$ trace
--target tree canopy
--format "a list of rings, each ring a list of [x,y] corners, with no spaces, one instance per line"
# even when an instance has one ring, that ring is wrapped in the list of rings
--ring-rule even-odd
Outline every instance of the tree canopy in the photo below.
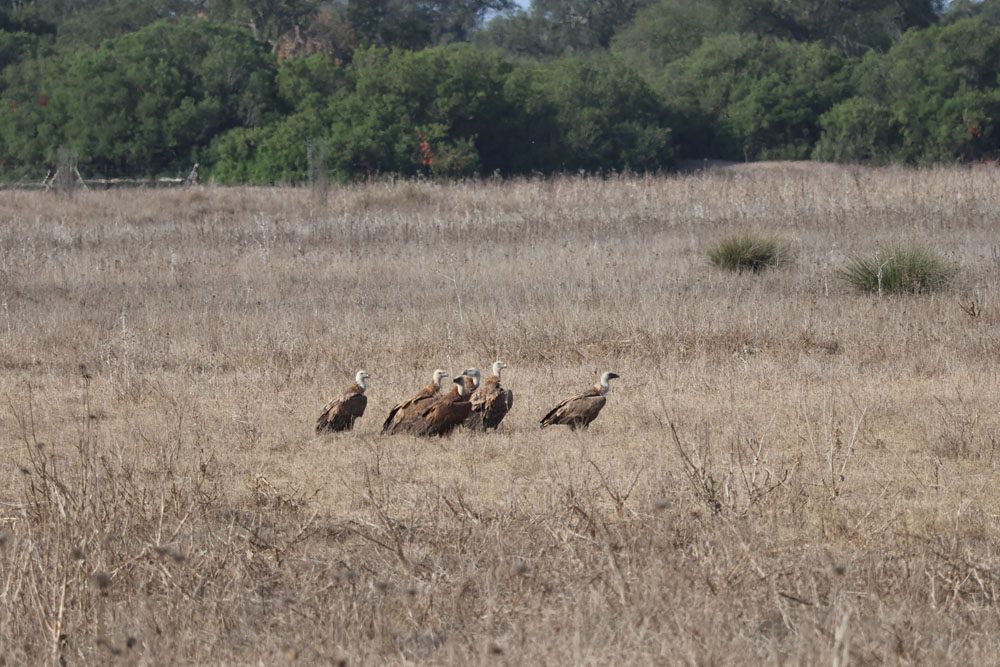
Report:
[[[1000,151],[1000,0],[574,0],[534,0],[525,8],[510,0],[12,0],[0,8],[0,180],[46,171],[61,146],[76,154],[81,169],[106,176],[184,172],[197,160],[211,178],[224,182],[300,182],[308,177],[310,151],[324,155],[330,173],[344,179],[386,173],[454,178],[474,175],[669,169],[676,158],[793,159],[917,163],[996,160]]]

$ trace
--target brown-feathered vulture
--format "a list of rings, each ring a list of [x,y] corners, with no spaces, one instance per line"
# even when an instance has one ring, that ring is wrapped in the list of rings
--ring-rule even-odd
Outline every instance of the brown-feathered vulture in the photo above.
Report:
[[[583,393],[568,398],[560,403],[544,416],[540,422],[542,428],[551,425],[567,425],[574,430],[578,428],[586,429],[597,416],[606,403],[606,395],[610,387],[609,381],[621,377],[617,374],[609,371],[602,374],[599,383]]]
[[[363,416],[367,403],[366,391],[369,374],[363,370],[359,370],[356,375],[354,384],[341,396],[329,402],[324,408],[316,424],[316,431],[318,433],[352,430],[355,420]]]
[[[431,436],[442,436],[447,435],[467,419],[471,411],[471,404],[466,389],[467,376],[461,375],[452,379],[456,386],[450,392],[434,400],[424,411],[420,417],[420,423],[412,430],[416,435]]]
[[[433,373],[433,379],[431,384],[426,386],[413,396],[401,402],[392,408],[382,427],[382,433],[392,434],[410,430],[413,418],[418,418],[428,404],[440,391],[442,380],[449,374],[441,369],[436,369]]]
[[[471,397],[475,391],[479,389],[481,381],[481,371],[477,368],[468,368],[463,371],[462,375],[465,388],[465,394],[467,397]]]
[[[496,429],[509,411],[513,401],[513,393],[508,389],[504,389],[501,385],[501,371],[509,366],[498,359],[492,366],[493,375],[487,378],[477,390],[471,395],[472,412],[465,425],[475,430],[481,430]]]

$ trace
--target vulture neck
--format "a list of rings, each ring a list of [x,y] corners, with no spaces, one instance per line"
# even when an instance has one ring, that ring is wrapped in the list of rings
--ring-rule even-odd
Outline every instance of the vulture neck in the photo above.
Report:
[[[602,379],[599,383],[595,385],[595,389],[602,395],[605,395],[609,391],[610,387],[608,381]]]
[[[360,389],[362,394],[366,391],[367,387],[367,379],[359,375],[356,379],[356,384]]]

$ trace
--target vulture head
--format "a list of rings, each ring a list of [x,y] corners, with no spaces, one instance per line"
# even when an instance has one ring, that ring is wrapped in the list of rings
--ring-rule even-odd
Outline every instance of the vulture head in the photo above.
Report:
[[[481,373],[479,369],[475,368],[468,368],[463,371],[462,375],[467,376],[473,379],[475,388],[478,388],[480,384],[481,378]]]
[[[602,373],[600,381],[600,386],[606,391],[610,388],[609,382],[610,380],[619,378],[620,376],[616,373],[609,371]]]
[[[507,364],[499,360],[494,362],[492,368],[493,374],[499,378],[502,370],[508,368]]]
[[[367,390],[367,381],[370,376],[365,370],[359,370],[357,373],[355,378],[356,382],[363,390]]]
[[[465,398],[465,381],[464,383],[465,374],[453,377],[453,383],[457,385],[458,389],[459,396]]]
[[[436,369],[433,374],[433,383],[441,389],[443,379],[449,375],[445,370],[440,369]]]

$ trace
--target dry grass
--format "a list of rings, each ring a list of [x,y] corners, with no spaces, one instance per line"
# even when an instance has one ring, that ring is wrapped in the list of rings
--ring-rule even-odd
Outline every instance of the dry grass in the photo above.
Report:
[[[38,193],[5,193],[0,199],[0,382],[0,664],[274,664],[289,660],[320,663],[701,664],[993,663],[1000,648],[997,464],[1000,253],[995,245],[1000,173],[994,170],[859,170],[793,167],[647,179],[530,181],[446,186],[408,183],[332,188],[325,204],[307,190],[207,189],[184,192],[84,192],[70,199]],[[392,403],[425,383],[433,367],[486,366],[499,355],[516,403],[500,432],[429,441],[377,435]],[[882,299],[856,294],[836,276],[848,257],[911,240],[935,248],[960,270],[949,292]],[[781,272],[739,275],[712,270],[705,252],[718,237],[761,227],[792,241],[797,261]],[[592,382],[606,368],[623,375],[589,433],[537,429],[537,420],[557,399]],[[316,438],[316,411],[362,367],[372,374],[368,413],[354,433]]]

